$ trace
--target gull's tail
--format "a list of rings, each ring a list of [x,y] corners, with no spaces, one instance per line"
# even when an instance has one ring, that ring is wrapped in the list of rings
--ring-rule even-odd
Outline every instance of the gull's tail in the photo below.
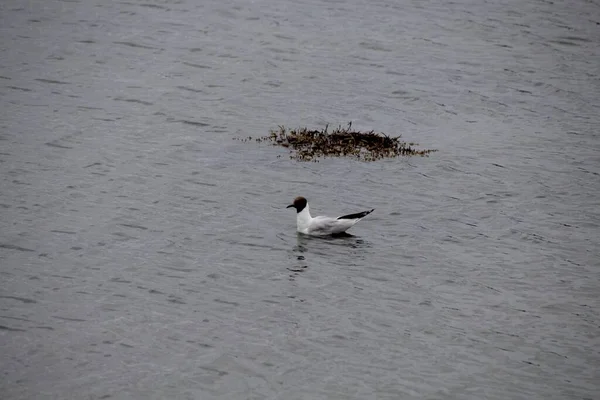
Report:
[[[352,220],[353,219],[361,219],[363,218],[374,211],[374,209],[369,210],[371,211],[365,211],[357,213],[341,216],[337,218],[337,220],[346,219]]]

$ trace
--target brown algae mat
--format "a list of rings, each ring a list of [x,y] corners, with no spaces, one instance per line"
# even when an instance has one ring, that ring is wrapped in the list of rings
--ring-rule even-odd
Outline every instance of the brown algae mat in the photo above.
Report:
[[[320,157],[352,157],[364,161],[373,161],[385,158],[391,158],[401,156],[426,156],[433,152],[438,151],[433,149],[419,150],[415,149],[416,144],[402,141],[400,136],[396,137],[391,137],[385,134],[372,131],[362,132],[353,130],[350,122],[347,127],[340,126],[328,132],[328,126],[321,130],[309,130],[308,128],[288,129],[281,125],[277,129],[271,130],[269,135],[254,139],[258,142],[270,142],[276,146],[281,146],[290,149],[290,158],[302,161],[312,161],[317,162]],[[244,141],[252,140],[252,136],[244,139],[237,139]]]

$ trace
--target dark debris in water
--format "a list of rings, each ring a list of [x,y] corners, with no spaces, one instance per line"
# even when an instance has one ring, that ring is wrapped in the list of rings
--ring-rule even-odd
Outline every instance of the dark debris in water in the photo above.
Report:
[[[271,130],[269,135],[254,139],[258,142],[270,142],[274,145],[290,149],[290,158],[300,161],[313,161],[317,162],[320,157],[352,157],[364,161],[374,161],[385,158],[391,158],[401,156],[426,156],[437,150],[415,150],[415,143],[407,143],[401,140],[401,136],[391,137],[385,134],[372,131],[364,132],[353,130],[350,122],[347,127],[339,126],[330,132],[327,125],[323,130],[311,130],[307,128],[291,129],[279,125],[278,129]],[[252,140],[252,136],[244,139],[237,139],[244,141]]]

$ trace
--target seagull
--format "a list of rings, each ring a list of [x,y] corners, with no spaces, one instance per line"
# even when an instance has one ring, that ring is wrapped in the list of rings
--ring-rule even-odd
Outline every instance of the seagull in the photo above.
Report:
[[[293,203],[285,208],[295,208],[297,212],[297,231],[301,233],[314,236],[341,235],[345,234],[345,232],[359,221],[369,214],[374,211],[374,209],[357,213],[342,216],[335,218],[324,216],[311,217],[307,200],[300,196],[295,198]]]

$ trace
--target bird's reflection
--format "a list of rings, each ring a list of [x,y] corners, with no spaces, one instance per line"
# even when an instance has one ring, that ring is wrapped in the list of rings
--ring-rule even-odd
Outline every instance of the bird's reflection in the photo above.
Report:
[[[371,244],[367,241],[351,234],[347,233],[334,236],[329,235],[327,236],[309,236],[301,233],[297,233],[297,243],[293,250],[302,253],[311,250],[318,252],[322,250],[326,253],[330,253],[334,252],[331,246],[351,248],[354,249],[371,247]]]
[[[359,237],[347,233],[342,236],[310,236],[298,233],[296,239],[296,244],[292,249],[290,254],[291,264],[287,269],[296,275],[306,271],[311,268],[311,264],[316,262],[323,263],[323,261],[335,263],[352,263],[359,259],[363,259],[369,248],[372,248],[371,243]]]

